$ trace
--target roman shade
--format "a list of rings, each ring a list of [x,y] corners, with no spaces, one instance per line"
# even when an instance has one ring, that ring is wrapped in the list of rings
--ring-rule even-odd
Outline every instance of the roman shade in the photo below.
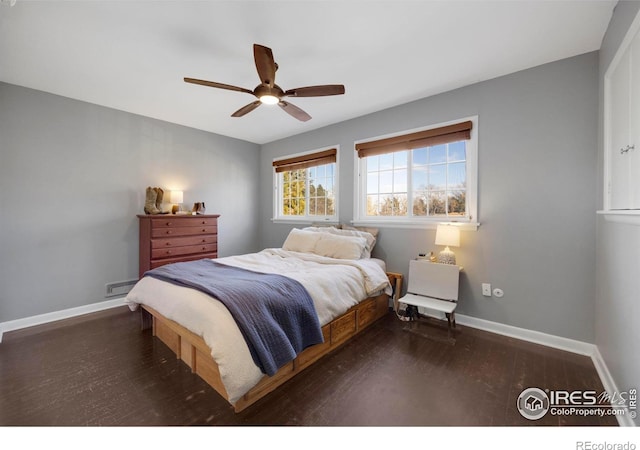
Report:
[[[279,160],[273,162],[276,172],[281,172],[304,169],[311,167],[337,162],[337,149],[334,148],[310,154]]]
[[[358,153],[358,157],[360,158],[394,152],[443,144],[457,141],[470,139],[472,126],[472,121],[467,121],[459,123],[390,138],[358,143],[355,145],[355,149]]]

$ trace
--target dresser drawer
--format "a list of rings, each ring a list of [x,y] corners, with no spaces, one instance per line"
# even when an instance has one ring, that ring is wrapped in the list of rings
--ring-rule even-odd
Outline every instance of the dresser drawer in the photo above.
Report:
[[[207,234],[217,234],[217,226],[213,225],[205,226],[201,226],[191,227],[175,227],[153,228],[151,231],[151,238],[157,238],[171,236],[185,236]]]
[[[217,224],[217,218],[201,218],[197,216],[186,216],[182,217],[178,216],[179,217],[173,217],[157,218],[151,219],[151,225],[153,229],[158,228],[188,227],[209,226]]]
[[[171,263],[191,261],[205,259],[213,259],[217,258],[217,254],[215,251],[214,253],[198,254],[196,255],[180,256],[173,258],[160,259],[152,260],[147,270],[156,268]]]
[[[212,244],[205,244],[185,246],[169,248],[165,248],[157,249],[152,250],[151,255],[152,259],[167,258],[184,255],[194,254],[201,253],[211,253],[217,251],[217,244],[216,243]]]
[[[173,237],[157,239],[151,239],[151,248],[154,249],[171,248],[175,247],[193,245],[210,244],[217,243],[217,235],[211,234],[203,234],[203,235],[180,237]]]

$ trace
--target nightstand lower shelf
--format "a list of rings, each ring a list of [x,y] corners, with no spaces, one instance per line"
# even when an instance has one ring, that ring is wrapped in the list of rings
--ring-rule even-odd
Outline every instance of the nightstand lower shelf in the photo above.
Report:
[[[413,294],[408,293],[397,301],[402,303],[437,311],[444,313],[447,319],[449,333],[451,332],[451,328],[455,328],[456,324],[455,319],[455,310],[457,306],[456,302]]]

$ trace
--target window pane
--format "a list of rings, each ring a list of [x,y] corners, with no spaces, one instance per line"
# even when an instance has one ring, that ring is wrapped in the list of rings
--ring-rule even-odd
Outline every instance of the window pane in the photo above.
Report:
[[[379,170],[388,170],[393,168],[393,153],[387,153],[389,154],[384,154],[379,156]]]
[[[367,172],[371,172],[378,171],[379,169],[379,156],[375,155],[377,156],[371,156],[366,158],[366,162]]]
[[[456,216],[464,215],[466,211],[466,191],[462,190],[457,190],[455,191],[450,191],[448,197],[448,214]]]
[[[393,175],[394,181],[394,187],[393,192],[398,193],[402,193],[407,192],[407,172],[406,168],[401,170],[394,170]]]
[[[429,215],[446,215],[446,197],[444,191],[432,191],[429,195]]]
[[[464,187],[466,184],[466,163],[462,162],[463,163],[454,163],[448,164],[448,188]]]
[[[367,176],[367,194],[378,193],[378,186],[379,174],[377,173],[368,173]]]
[[[426,195],[422,192],[414,192],[413,209],[413,216],[426,216],[428,208],[428,200]]]
[[[426,190],[428,185],[428,169],[414,169],[412,172],[412,179],[413,191],[419,191]]]
[[[427,162],[428,152],[426,146],[425,148],[414,149],[413,152],[413,165],[423,165],[427,164],[428,160]]]
[[[393,153],[394,164],[394,168],[402,168],[407,167],[408,155],[408,151],[399,151],[401,152],[397,152]]]
[[[317,166],[316,169],[316,176],[319,178],[325,177],[326,167],[326,165],[321,165],[323,166]]]
[[[335,164],[329,164],[325,166],[326,168],[326,176],[329,177],[333,178],[334,174],[335,166]]]
[[[448,161],[466,161],[466,145],[465,141],[457,141],[459,142],[450,143],[448,150]]]
[[[446,162],[446,144],[435,146],[429,148],[429,162],[430,164]]]
[[[327,192],[332,193],[334,185],[333,180],[332,178],[329,178],[326,180],[325,189]]]
[[[377,195],[368,195],[367,198],[367,215],[370,216],[375,216],[379,215],[379,196]]]
[[[316,214],[317,200],[315,197],[313,197],[309,199],[309,213],[310,215],[314,215]]]
[[[393,188],[393,182],[392,171],[386,171],[384,172],[380,172],[379,177],[379,191],[382,193],[391,193]]]
[[[326,215],[330,216],[335,215],[335,200],[333,195],[332,193],[327,197],[326,202]]]
[[[443,164],[439,165],[433,165],[429,166],[429,189],[446,190],[446,165]]]
[[[407,194],[398,194],[394,196],[394,215],[402,216],[406,216],[408,212],[408,203],[407,205],[408,198]]]
[[[379,207],[380,215],[385,216],[391,216],[406,215],[407,209],[407,196],[402,194],[398,195],[387,195],[381,198]]]

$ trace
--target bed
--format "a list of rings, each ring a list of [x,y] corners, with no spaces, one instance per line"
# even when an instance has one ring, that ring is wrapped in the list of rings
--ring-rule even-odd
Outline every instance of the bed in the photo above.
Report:
[[[197,374],[209,384],[239,412],[257,401],[328,353],[337,348],[388,312],[390,295],[400,291],[401,275],[387,272],[384,262],[371,257],[378,233],[354,229],[349,230],[333,227],[309,227],[302,229],[292,229],[281,248],[269,248],[256,253],[215,259],[214,265],[236,270],[283,276],[303,286],[312,301],[321,338],[317,343],[301,350],[290,360],[267,373],[255,358],[254,350],[237,321],[223,302],[205,291],[153,276],[151,271],[141,278],[128,294],[126,300],[131,310],[142,310],[143,322],[153,327],[153,335],[164,343]],[[156,269],[174,269],[180,263]]]

